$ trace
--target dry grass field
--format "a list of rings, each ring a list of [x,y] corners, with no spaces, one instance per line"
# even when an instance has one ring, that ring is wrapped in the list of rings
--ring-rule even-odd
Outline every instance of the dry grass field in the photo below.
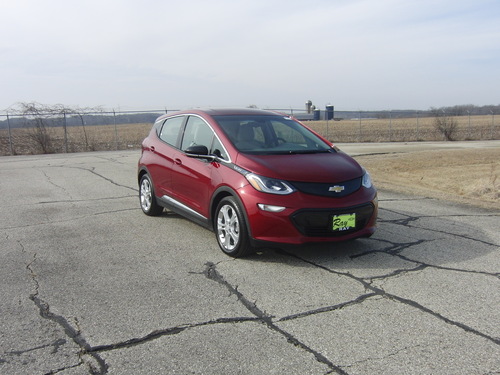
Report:
[[[463,202],[500,210],[500,149],[447,150],[391,155],[362,156],[357,159],[369,169],[378,187],[402,192]],[[312,121],[305,124],[335,143],[356,142],[387,142],[444,141],[444,136],[435,129],[434,118],[413,118],[407,119],[372,119],[329,121]],[[77,152],[126,149],[139,149],[143,138],[149,133],[152,124],[126,124],[121,125],[83,126],[67,127],[66,137],[62,128],[46,128],[49,141],[49,152]],[[496,125],[492,116],[454,117],[457,125],[453,133],[454,140],[477,140],[500,139],[500,126]],[[12,153],[16,155],[42,153],[41,147],[35,142],[33,129],[12,129]],[[11,155],[7,129],[0,129],[0,155]]]
[[[354,142],[396,142],[419,141],[442,141],[447,139],[435,128],[435,117],[416,117],[412,118],[363,119],[332,121],[314,121],[305,123],[316,131],[330,140],[337,143]],[[500,135],[500,126],[495,122],[495,118],[491,116],[458,116],[450,118],[457,124],[453,132],[453,141],[465,140],[499,139]]]
[[[382,189],[463,203],[490,209],[500,210],[500,148],[472,148],[459,150],[454,149],[414,152],[399,154],[386,154],[361,156],[355,157],[371,174],[375,184],[378,188]]]
[[[116,126],[110,125],[84,126],[78,126],[68,127],[65,136],[63,127],[46,128],[47,133],[49,140],[50,153],[76,152],[99,151],[128,149],[135,148],[140,148],[141,143],[150,131],[152,124],[121,124]],[[13,153],[17,155],[34,154],[43,153],[38,141],[36,139],[38,135],[35,129],[29,128],[19,128],[11,130]],[[0,129],[0,155],[10,155],[10,148],[8,134],[8,130]]]

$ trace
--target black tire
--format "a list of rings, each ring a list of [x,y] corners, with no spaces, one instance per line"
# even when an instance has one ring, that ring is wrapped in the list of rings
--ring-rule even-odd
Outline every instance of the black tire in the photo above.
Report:
[[[228,255],[236,258],[245,256],[254,252],[254,250],[250,244],[250,241],[244,215],[240,206],[234,197],[229,196],[222,199],[218,205],[215,213],[214,222],[214,227],[217,240],[220,247],[223,252]]]
[[[151,178],[148,174],[144,174],[141,178],[139,188],[139,199],[141,208],[144,213],[149,216],[156,216],[160,215],[163,211],[163,207],[157,203],[153,185]]]

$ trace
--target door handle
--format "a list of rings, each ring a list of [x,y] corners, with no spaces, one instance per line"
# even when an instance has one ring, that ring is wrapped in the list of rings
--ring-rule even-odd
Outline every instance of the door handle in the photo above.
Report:
[[[182,162],[179,158],[175,158],[174,161],[175,164],[177,165],[181,165],[182,163]]]
[[[154,146],[150,146],[150,150],[153,152],[155,152],[155,147]]]

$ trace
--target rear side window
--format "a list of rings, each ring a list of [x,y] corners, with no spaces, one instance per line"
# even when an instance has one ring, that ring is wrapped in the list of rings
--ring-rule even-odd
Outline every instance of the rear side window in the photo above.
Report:
[[[179,134],[180,129],[184,121],[184,116],[178,116],[180,117],[175,117],[167,119],[164,123],[159,133],[159,138],[165,142],[173,146],[177,146],[177,141]]]

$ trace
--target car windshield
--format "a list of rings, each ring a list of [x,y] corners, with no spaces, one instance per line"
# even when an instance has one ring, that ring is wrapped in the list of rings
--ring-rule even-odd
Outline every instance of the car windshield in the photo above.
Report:
[[[325,142],[308,129],[289,117],[276,115],[232,116],[213,116],[233,144],[240,151],[246,153],[265,155],[266,154],[288,154],[332,152],[333,150],[330,145]]]

